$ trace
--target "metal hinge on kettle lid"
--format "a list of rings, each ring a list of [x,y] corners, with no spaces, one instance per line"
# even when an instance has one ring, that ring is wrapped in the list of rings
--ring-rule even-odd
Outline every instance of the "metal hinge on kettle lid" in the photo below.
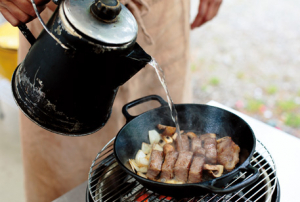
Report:
[[[114,100],[119,86],[123,84],[133,76],[152,59],[136,42],[138,27],[134,17],[127,8],[116,0],[100,0],[96,1],[86,0],[81,1],[71,0],[64,0],[59,2],[57,8],[48,22],[44,24],[38,13],[36,13],[44,27],[44,29],[36,40],[25,25],[21,25],[22,32],[32,45],[23,62],[19,64],[14,73],[12,80],[12,89],[15,100],[24,114],[38,125],[52,132],[70,136],[80,136],[94,133],[105,125],[110,116]],[[34,8],[34,0],[31,0]]]

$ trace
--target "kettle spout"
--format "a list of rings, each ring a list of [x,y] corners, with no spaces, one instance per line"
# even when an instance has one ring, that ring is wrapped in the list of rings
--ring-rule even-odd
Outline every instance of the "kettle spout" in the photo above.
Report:
[[[139,45],[140,44],[135,43],[135,44],[132,51],[127,55],[122,57],[117,61],[115,62],[119,63],[116,65],[118,66],[116,74],[113,74],[116,76],[114,80],[114,85],[118,86],[122,85],[132,77],[152,60],[152,57],[145,52]]]
[[[126,57],[131,59],[134,60],[138,61],[142,63],[145,63],[144,67],[148,62],[150,62],[152,59],[152,57],[145,52],[140,46],[138,43],[135,43],[133,50],[129,53]]]

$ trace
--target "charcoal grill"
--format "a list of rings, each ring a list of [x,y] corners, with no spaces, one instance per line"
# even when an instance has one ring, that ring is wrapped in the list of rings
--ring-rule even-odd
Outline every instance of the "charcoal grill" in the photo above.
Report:
[[[91,166],[89,174],[86,202],[107,202],[114,201],[118,202],[129,201],[141,201],[166,202],[170,201],[177,202],[225,202],[229,201],[242,202],[280,202],[280,189],[277,177],[275,163],[270,153],[264,145],[257,139],[256,150],[251,160],[251,165],[259,169],[260,177],[258,181],[253,185],[243,188],[239,191],[224,195],[209,193],[191,198],[177,199],[165,196],[159,195],[145,188],[134,179],[123,171],[116,162],[113,151],[114,137],[97,155]],[[240,172],[227,186],[229,187],[233,184],[251,177],[252,174],[247,174],[247,172]]]

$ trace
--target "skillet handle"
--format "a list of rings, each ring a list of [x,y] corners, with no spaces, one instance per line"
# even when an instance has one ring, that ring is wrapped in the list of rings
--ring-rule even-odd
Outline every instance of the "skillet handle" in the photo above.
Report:
[[[244,168],[241,168],[236,171],[231,175],[226,177],[226,178],[221,179],[217,179],[213,180],[209,188],[212,192],[219,194],[224,194],[232,192],[237,191],[245,187],[250,185],[255,182],[259,178],[260,174],[257,168],[254,167],[249,164],[249,165]],[[244,173],[245,172],[253,174],[248,176],[251,176],[246,178],[246,179],[239,183],[234,185],[232,185],[225,187],[228,183],[228,182],[233,181],[233,178],[240,172]]]
[[[164,99],[157,95],[148,95],[150,96],[143,97],[133,101],[129,103],[124,105],[122,109],[122,112],[124,116],[126,119],[126,123],[130,122],[133,119],[138,116],[133,116],[129,114],[128,109],[129,109],[135,106],[149,101],[154,100],[158,101],[161,105],[162,106],[168,105],[167,104],[167,103]]]

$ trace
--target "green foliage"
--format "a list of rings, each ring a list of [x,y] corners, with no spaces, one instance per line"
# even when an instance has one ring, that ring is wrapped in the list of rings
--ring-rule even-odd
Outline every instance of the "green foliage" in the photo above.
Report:
[[[260,107],[264,105],[263,101],[254,99],[251,99],[247,101],[246,110],[253,113],[259,112]]]
[[[284,101],[279,101],[277,104],[278,108],[282,111],[292,111],[297,109],[298,107],[298,105],[292,100],[288,100]]]
[[[219,85],[220,81],[219,78],[215,77],[213,77],[209,80],[209,84],[215,86]]]
[[[284,121],[285,124],[292,127],[300,127],[300,116],[299,114],[289,113],[286,116],[286,117]]]
[[[272,85],[268,87],[267,86],[266,92],[271,95],[275,94],[278,90],[276,86]]]

